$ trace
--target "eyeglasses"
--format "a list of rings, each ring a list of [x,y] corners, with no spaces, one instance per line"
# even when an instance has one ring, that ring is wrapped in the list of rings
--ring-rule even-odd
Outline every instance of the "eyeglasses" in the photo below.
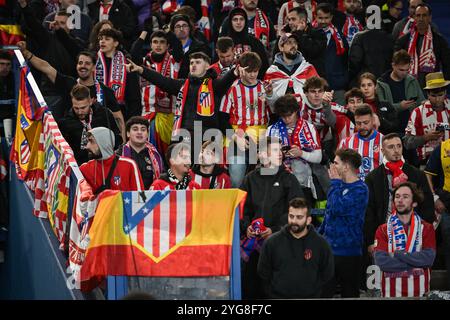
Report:
[[[178,25],[174,26],[174,29],[185,29],[189,28],[189,25],[187,24],[183,24],[185,25]]]
[[[402,11],[404,9],[402,8],[394,7],[392,8],[398,11]]]

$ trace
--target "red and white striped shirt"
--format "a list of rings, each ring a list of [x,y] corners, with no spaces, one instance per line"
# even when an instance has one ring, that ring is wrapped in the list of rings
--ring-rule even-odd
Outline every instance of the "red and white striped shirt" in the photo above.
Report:
[[[362,163],[359,169],[360,173],[359,174],[360,179],[364,181],[366,176],[373,170],[375,169],[383,163],[383,156],[381,152],[381,148],[383,135],[375,130],[368,138],[364,138],[357,133],[341,141],[339,148],[348,149],[352,149],[356,151],[361,155],[362,159]]]
[[[310,107],[309,103],[307,99],[304,95],[298,96],[295,97],[299,100],[300,108],[300,116],[305,120],[314,125],[319,134],[321,142],[328,140],[332,138],[332,133],[328,124],[325,117],[325,113],[323,112],[323,108],[314,109]]]
[[[420,106],[414,109],[410,116],[408,124],[405,130],[407,135],[418,136],[422,136],[435,130],[438,123],[444,123],[448,124],[450,119],[450,103],[447,98],[444,103],[445,105],[444,109],[438,112],[433,109],[431,104],[428,100]],[[416,149],[420,160],[426,160],[430,154],[442,141],[450,138],[450,130],[445,130],[443,139],[429,141]]]
[[[413,269],[400,272],[382,272],[381,277],[381,289],[383,297],[418,297],[422,296],[429,291],[430,285],[430,274],[431,272],[429,268],[413,268]],[[432,225],[422,221],[421,242],[421,250],[426,249],[436,249],[435,240],[435,233]],[[378,227],[375,237],[375,251],[380,251],[389,252],[388,245],[387,223]]]
[[[224,172],[219,173],[221,174],[215,175],[203,175],[195,173],[191,170],[190,174],[192,178],[193,182],[194,180],[199,186],[200,184],[200,189],[226,189],[231,188],[231,181],[229,175]],[[211,180],[214,178],[214,181]]]
[[[173,113],[175,106],[176,100],[174,96],[169,96],[155,85],[150,83],[141,77],[141,102],[143,107],[142,112],[142,116],[145,116],[155,112]],[[156,71],[166,77],[170,77],[173,79],[177,79],[180,64],[174,60],[173,56],[166,52],[165,56],[161,62],[156,62],[152,60],[150,55],[144,58],[144,66]],[[159,107],[157,102],[163,99],[168,99],[168,108]]]
[[[243,129],[249,126],[254,126],[267,125],[270,109],[266,97],[266,93],[263,84],[259,79],[256,85],[249,86],[244,85],[240,80],[236,80],[231,87],[226,95],[222,100],[220,111],[225,112],[230,114],[230,125],[236,125]]]

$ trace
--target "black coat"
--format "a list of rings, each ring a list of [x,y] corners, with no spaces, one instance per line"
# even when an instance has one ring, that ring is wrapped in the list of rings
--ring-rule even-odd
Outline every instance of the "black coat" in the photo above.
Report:
[[[365,181],[369,189],[369,201],[366,213],[364,230],[366,246],[373,244],[375,237],[375,233],[378,227],[379,226],[386,222],[389,198],[389,189],[385,166],[382,165],[368,174]],[[408,181],[415,183],[423,192],[425,197],[423,203],[418,206],[417,211],[421,218],[430,223],[434,222],[434,202],[433,195],[430,189],[424,172],[406,163],[403,166],[403,171],[408,177]]]
[[[271,228],[273,232],[280,230],[287,222],[288,204],[291,199],[298,197],[304,197],[302,189],[296,177],[287,171],[284,167],[280,167],[276,174],[271,175],[262,173],[260,167],[254,170],[245,176],[244,180],[240,188],[247,192],[247,196],[244,208],[244,217],[241,227],[241,232],[245,234],[247,228],[251,223],[255,219],[262,217],[266,226]]]
[[[122,0],[115,0],[109,12],[109,20],[113,23],[114,27],[122,32],[126,47],[128,48],[132,41],[137,34],[137,19],[134,15],[132,9]],[[100,1],[96,1],[88,5],[89,12],[89,16],[94,26],[99,20],[99,15]]]
[[[214,79],[216,74],[213,70],[209,69],[204,77],[200,78],[189,76],[189,86],[187,95],[185,98],[185,106],[183,111],[181,127],[191,131],[193,130],[194,121],[201,121],[202,123],[203,132],[210,128],[214,128],[222,130],[222,132],[229,127],[229,123],[225,123],[228,115],[220,111],[220,103],[222,98],[236,78],[234,74],[234,69],[230,70],[221,79]],[[144,71],[141,76],[158,87],[163,91],[168,93],[169,95],[178,96],[182,87],[185,83],[187,79],[173,79],[169,77],[165,77],[153,70],[144,67]],[[214,111],[214,115],[207,117],[198,115],[195,109],[198,97],[198,93],[201,83],[207,77],[213,78],[212,83],[214,94],[214,103],[215,107]]]
[[[315,231],[314,227],[310,225],[306,236],[299,239],[294,238],[289,231],[287,226],[267,239],[262,248],[258,264],[258,273],[265,283],[266,297],[277,299],[307,298],[319,298],[323,285],[333,277],[334,271],[334,258],[328,242]]]
[[[57,122],[61,132],[65,139],[72,149],[76,160],[79,166],[89,160],[87,150],[81,150],[80,146],[83,129],[83,125],[76,115],[73,112],[72,108],[68,113],[66,117]],[[119,129],[111,112],[105,108],[96,103],[91,106],[93,112],[91,124],[91,128],[102,127],[108,128],[114,132],[115,138],[115,148],[117,148],[122,142]]]
[[[385,71],[390,69],[393,50],[393,40],[391,35],[381,30],[365,30],[357,33],[353,39],[349,52],[349,58],[348,62],[349,68],[349,78],[353,85],[357,85],[360,75],[365,72],[369,72],[375,75],[376,78],[380,77]]]

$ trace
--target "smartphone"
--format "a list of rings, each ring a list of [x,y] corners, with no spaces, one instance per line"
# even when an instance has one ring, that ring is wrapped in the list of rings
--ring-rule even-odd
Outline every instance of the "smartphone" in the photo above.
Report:
[[[415,100],[415,102],[418,98],[418,96],[413,97],[409,98],[409,100]]]

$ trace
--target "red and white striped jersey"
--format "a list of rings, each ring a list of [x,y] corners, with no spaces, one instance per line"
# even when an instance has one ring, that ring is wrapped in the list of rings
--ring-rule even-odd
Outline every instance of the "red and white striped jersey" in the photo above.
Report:
[[[237,125],[243,129],[249,126],[267,125],[270,109],[267,101],[264,87],[262,81],[258,80],[257,84],[253,86],[245,86],[240,80],[236,80],[222,100],[220,111],[225,112],[230,114],[230,125]]]
[[[209,176],[197,174],[195,173],[191,170],[190,174],[192,178],[193,181],[200,185],[201,189],[226,189],[231,188],[231,181],[229,175],[224,172],[222,172],[218,175],[212,176],[214,175],[207,175]],[[214,181],[211,180],[214,178]]]
[[[319,134],[321,142],[328,140],[332,138],[332,133],[328,124],[325,118],[325,113],[323,112],[323,108],[315,109],[310,107],[307,99],[305,95],[297,96],[295,97],[299,100],[300,108],[300,116],[305,120],[314,125]]]
[[[399,272],[381,272],[381,289],[383,297],[418,297],[422,296],[429,291],[430,285],[430,268],[414,268],[410,270]],[[426,249],[431,249],[435,250],[435,233],[432,225],[422,221],[422,246],[421,250]],[[388,242],[387,225],[384,224],[378,227],[375,237],[375,251],[381,251],[388,252]]]
[[[361,155],[362,159],[362,163],[359,169],[360,173],[359,174],[360,179],[364,181],[366,176],[373,170],[375,169],[383,163],[383,156],[381,152],[381,148],[383,135],[375,130],[369,137],[365,138],[356,133],[346,139],[341,141],[338,148],[348,149],[348,148],[352,149],[356,151]]]
[[[405,130],[407,135],[418,136],[422,136],[435,130],[438,123],[444,123],[448,124],[450,119],[450,102],[447,98],[444,103],[445,107],[443,110],[438,112],[433,109],[431,103],[428,101],[413,110],[410,116],[409,122]],[[420,160],[426,160],[430,154],[441,142],[450,138],[450,131],[445,129],[443,140],[440,139],[428,142],[424,145],[417,148],[417,152]]]
[[[155,112],[173,113],[175,107],[176,99],[174,96],[170,96],[161,90],[156,86],[150,83],[141,77],[141,103],[143,107],[142,112],[142,116],[145,116]],[[151,55],[149,54],[145,57],[143,65],[158,72],[164,76],[176,79],[178,75],[180,64],[174,60],[173,56],[166,52],[166,55],[161,62],[156,62],[151,59]],[[164,99],[169,99],[165,102],[160,104],[156,103]]]

